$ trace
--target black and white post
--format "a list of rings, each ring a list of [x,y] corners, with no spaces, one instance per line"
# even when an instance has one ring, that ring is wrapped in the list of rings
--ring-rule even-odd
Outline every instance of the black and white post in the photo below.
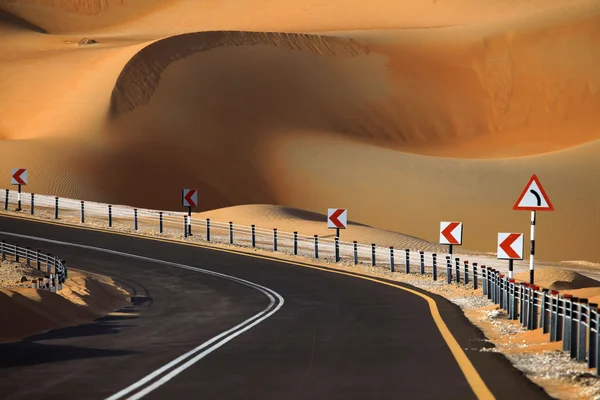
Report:
[[[529,265],[530,273],[530,284],[534,284],[534,265],[535,243],[535,231],[536,215],[536,211],[532,209],[531,214],[531,221],[530,244],[530,261]],[[512,270],[511,274],[510,278],[512,278]]]
[[[190,206],[188,206],[188,220],[187,218],[188,224],[188,236],[192,236],[192,207]]]
[[[18,203],[16,211],[22,211],[21,202],[22,188],[21,184],[18,184],[18,195],[17,193],[18,198],[17,199]]]
[[[338,228],[336,228],[335,245],[335,262],[339,262],[340,260],[340,243],[339,245],[340,237],[340,229]]]

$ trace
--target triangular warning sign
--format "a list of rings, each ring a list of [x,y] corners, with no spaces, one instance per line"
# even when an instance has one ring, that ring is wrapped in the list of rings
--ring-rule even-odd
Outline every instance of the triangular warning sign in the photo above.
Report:
[[[514,210],[546,211],[553,211],[554,208],[539,180],[535,174],[534,174],[521,194],[513,207]]]

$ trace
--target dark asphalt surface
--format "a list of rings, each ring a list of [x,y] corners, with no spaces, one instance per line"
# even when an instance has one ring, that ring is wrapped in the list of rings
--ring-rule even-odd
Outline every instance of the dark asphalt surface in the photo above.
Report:
[[[7,218],[0,216],[0,231],[9,232],[98,247],[170,261],[215,271],[246,279],[274,290],[286,300],[284,306],[269,318],[233,339],[145,397],[149,399],[438,399],[471,399],[475,396],[434,322],[425,300],[408,292],[356,278],[291,265],[205,249]],[[101,318],[90,324],[57,330],[31,337],[17,343],[0,345],[0,399],[104,399],[125,388],[188,351],[261,311],[270,303],[266,296],[257,290],[223,279],[160,264],[67,246],[1,235],[1,240],[59,255],[71,266],[111,276],[133,294],[134,302],[121,310],[131,316]],[[544,391],[529,381],[500,354],[477,350],[488,346],[479,330],[470,324],[458,307],[438,296],[431,295],[438,304],[442,317],[490,389],[498,399],[531,398],[549,398]]]

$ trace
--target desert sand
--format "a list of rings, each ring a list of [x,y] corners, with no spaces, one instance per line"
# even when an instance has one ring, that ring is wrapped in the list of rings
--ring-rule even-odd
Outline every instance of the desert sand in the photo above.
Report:
[[[437,243],[440,220],[464,221],[464,247],[492,253],[496,249],[496,232],[524,232],[528,240],[529,213],[513,211],[511,207],[531,175],[538,174],[557,211],[538,214],[536,256],[543,261],[600,261],[600,181],[596,178],[600,169],[600,4],[595,0],[480,1],[476,0],[390,1],[285,0],[273,1],[45,0],[30,1],[0,0],[0,169],[8,188],[10,168],[29,168],[28,192],[178,211],[182,187],[199,188],[200,211],[240,205],[283,205],[321,214],[329,207],[348,207],[351,221]],[[86,37],[98,43],[78,45]]]
[[[92,322],[96,318],[112,313],[119,308],[127,304],[127,292],[115,285],[111,278],[97,275],[92,276],[80,271],[71,271],[68,279],[63,285],[63,290],[53,293],[47,290],[40,290],[6,281],[0,285],[0,307],[3,311],[0,315],[0,343],[6,343],[20,340],[31,335],[55,329]],[[31,268],[21,265],[21,272],[28,276],[37,276]],[[0,269],[4,273],[10,266],[6,262]]]

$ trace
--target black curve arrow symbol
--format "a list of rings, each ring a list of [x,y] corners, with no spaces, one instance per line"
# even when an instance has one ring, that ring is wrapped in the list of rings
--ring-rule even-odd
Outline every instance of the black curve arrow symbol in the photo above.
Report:
[[[536,197],[537,201],[537,206],[541,206],[541,198],[538,192],[532,189],[530,189],[530,193],[531,193]]]

